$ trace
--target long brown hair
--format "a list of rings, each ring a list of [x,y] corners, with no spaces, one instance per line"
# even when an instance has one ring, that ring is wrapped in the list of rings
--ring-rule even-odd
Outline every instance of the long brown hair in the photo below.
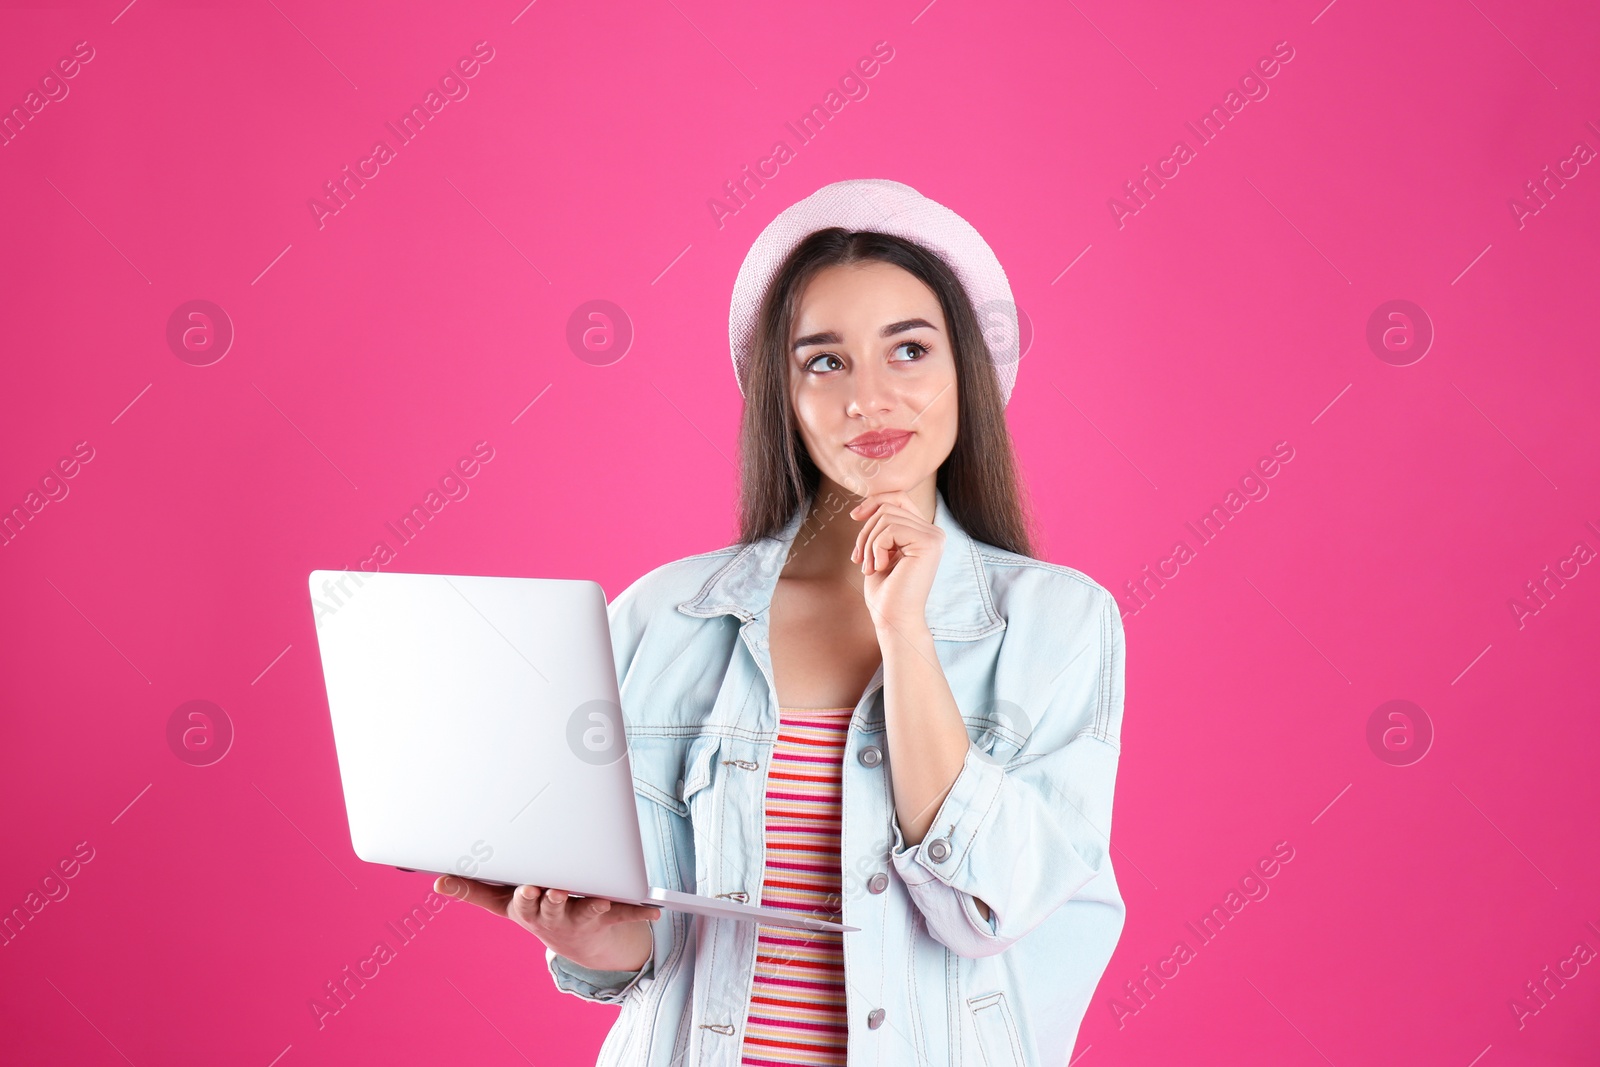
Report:
[[[1002,398],[989,349],[965,288],[942,257],[918,244],[891,234],[831,227],[810,234],[788,254],[762,297],[750,361],[744,372],[745,403],[740,430],[740,545],[775,535],[818,490],[821,475],[804,445],[789,398],[789,347],[791,330],[805,285],[823,268],[879,260],[902,268],[921,280],[937,296],[947,325],[956,373],[959,429],[952,451],[937,471],[936,484],[956,522],[975,539],[1028,557],[1034,554]]]

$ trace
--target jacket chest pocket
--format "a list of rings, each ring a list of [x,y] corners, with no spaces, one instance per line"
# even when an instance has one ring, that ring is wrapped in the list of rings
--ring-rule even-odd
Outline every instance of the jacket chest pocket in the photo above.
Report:
[[[977,1041],[985,1067],[1022,1067],[1025,1061],[1020,1038],[1003,991],[994,993],[968,999],[967,1003],[976,1032]]]
[[[647,870],[653,883],[681,891],[693,889],[695,843],[690,823],[690,809],[683,799],[685,741],[681,738],[649,736],[630,738],[629,749],[640,828],[646,851]]]
[[[717,861],[721,853],[722,818],[720,808],[722,789],[718,788],[719,771],[718,754],[721,748],[721,738],[714,735],[702,735],[693,739],[687,749],[681,778],[678,783],[678,795],[683,813],[690,823],[693,843],[695,884],[693,890],[704,893],[721,879],[722,872]]]

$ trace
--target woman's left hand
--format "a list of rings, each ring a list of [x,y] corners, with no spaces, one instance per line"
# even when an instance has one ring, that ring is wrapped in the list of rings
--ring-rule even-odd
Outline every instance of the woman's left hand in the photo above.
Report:
[[[944,546],[945,532],[932,522],[921,517],[905,491],[868,494],[850,513],[852,518],[864,520],[850,559],[863,567],[864,597],[876,626],[925,625],[927,600]]]

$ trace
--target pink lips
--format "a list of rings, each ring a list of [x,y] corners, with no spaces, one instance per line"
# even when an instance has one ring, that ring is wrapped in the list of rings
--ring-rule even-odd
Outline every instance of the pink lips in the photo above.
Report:
[[[891,457],[900,451],[909,442],[911,431],[872,431],[858,436],[847,443],[846,447],[859,454],[870,458],[885,459]]]

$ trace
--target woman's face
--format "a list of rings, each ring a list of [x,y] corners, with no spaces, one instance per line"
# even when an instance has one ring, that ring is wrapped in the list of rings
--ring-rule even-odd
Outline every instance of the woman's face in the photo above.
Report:
[[[789,367],[790,395],[803,441],[820,472],[855,495],[912,489],[933,478],[955,444],[958,422],[956,371],[947,327],[937,296],[915,276],[899,267],[876,260],[821,270],[804,289],[790,338]]]

